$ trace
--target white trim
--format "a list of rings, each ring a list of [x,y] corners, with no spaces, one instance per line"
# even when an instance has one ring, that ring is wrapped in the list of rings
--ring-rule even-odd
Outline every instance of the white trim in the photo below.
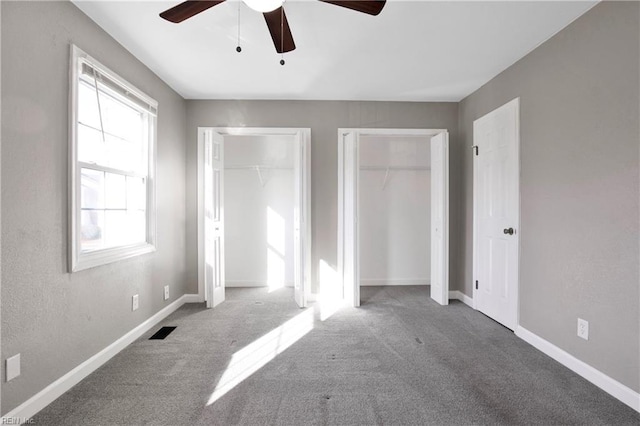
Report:
[[[19,406],[7,413],[2,418],[20,419],[24,423],[74,386],[88,376],[137,339],[182,306],[192,295],[184,295],[179,298],[152,316],[108,346],[67,373],[49,385]]]
[[[198,294],[184,294],[186,295],[182,296],[184,299],[184,303],[204,303],[204,298],[203,298]]]
[[[69,192],[68,205],[68,269],[71,273],[156,251],[156,237],[157,233],[156,216],[156,183],[155,179],[157,139],[157,112],[158,102],[136,88],[76,46],[71,43],[70,50],[69,73],[69,147],[68,188]],[[81,252],[80,235],[80,215],[81,211],[79,195],[81,190],[81,171],[83,167],[125,175],[141,177],[140,173],[83,163],[78,160],[78,83],[81,77],[82,62],[87,64],[140,100],[147,103],[150,108],[144,108],[138,105],[134,108],[147,116],[147,170],[145,175],[147,196],[145,215],[146,223],[146,240],[135,244],[116,246],[85,253]],[[118,98],[123,101],[120,93]]]
[[[288,128],[264,127],[226,127],[200,126],[197,131],[199,136],[203,130],[210,130],[222,136],[252,135],[285,136],[292,136],[297,137],[300,144],[307,154],[303,165],[304,179],[302,195],[304,204],[302,226],[306,235],[304,237],[304,254],[301,260],[301,267],[304,272],[303,290],[305,297],[311,297],[311,259],[312,241],[311,206],[311,129],[295,127]],[[203,146],[198,135],[197,150],[197,213],[198,267],[198,293],[204,301],[207,297],[204,282],[204,201],[204,190],[203,186],[204,176],[204,151]],[[227,283],[225,279],[225,288]]]
[[[398,279],[389,279],[385,278],[381,279],[370,279],[360,278],[360,286],[426,286],[430,285],[430,279],[428,278]]]
[[[440,133],[447,132],[449,131],[446,129],[415,129],[395,128],[397,129],[389,128],[339,128],[338,132],[340,136],[345,133],[355,132],[360,136],[434,136]]]
[[[456,290],[452,290],[454,291],[449,291],[449,299],[452,300],[458,300],[470,307],[473,308],[473,299],[460,291]]]
[[[360,136],[421,136],[428,138],[444,133],[448,136],[448,129],[443,129],[370,128],[338,128],[338,173],[337,228],[337,271],[343,295],[344,300],[350,300],[351,296],[348,296],[345,287],[345,243],[346,239],[345,230],[345,204],[345,171],[346,165],[345,144],[344,137],[350,134],[355,134],[356,174],[356,187],[360,168],[358,160],[358,148]],[[356,191],[355,226],[356,252],[358,252],[359,239],[358,234],[358,215],[359,191]],[[359,293],[361,282],[353,290],[353,307],[359,306]],[[356,278],[359,274],[358,259],[355,260]],[[447,248],[449,235],[447,229]],[[362,281],[358,277],[355,281]],[[447,187],[449,179],[447,175]]]
[[[157,114],[158,103],[157,101],[127,81],[96,59],[85,52],[77,46],[71,43],[72,58],[74,56],[76,60],[80,60],[117,84],[122,87],[123,90],[130,93],[136,97],[141,101],[147,103],[149,107],[155,109]],[[139,104],[136,108],[142,108]],[[147,111],[153,113],[150,109]],[[76,66],[77,62],[72,65]]]
[[[204,267],[204,144],[201,138],[201,131],[198,127],[197,146],[197,227],[197,258],[198,266],[197,273],[198,295],[205,302],[207,297],[205,290],[203,269]]]
[[[515,331],[516,335],[542,352],[555,360],[630,407],[640,413],[640,394],[570,354],[521,326],[518,326]]]

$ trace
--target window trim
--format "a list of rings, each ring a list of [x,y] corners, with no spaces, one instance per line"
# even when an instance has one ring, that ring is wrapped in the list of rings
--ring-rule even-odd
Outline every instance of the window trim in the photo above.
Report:
[[[132,85],[72,43],[70,53],[69,128],[69,175],[68,180],[69,202],[68,244],[69,250],[69,272],[75,272],[156,251],[157,234],[156,223],[156,176],[157,114],[158,102]],[[146,233],[147,237],[145,242],[96,250],[86,253],[82,253],[79,239],[81,234],[80,226],[81,208],[79,197],[81,190],[81,170],[83,163],[78,160],[78,146],[77,142],[78,128],[78,83],[81,75],[80,70],[83,64],[87,64],[122,89],[124,96],[132,96],[138,101],[143,101],[148,107],[149,127],[148,166],[147,177]],[[136,104],[138,108],[145,109],[139,104],[127,98],[126,102]],[[104,166],[96,166],[103,170]]]

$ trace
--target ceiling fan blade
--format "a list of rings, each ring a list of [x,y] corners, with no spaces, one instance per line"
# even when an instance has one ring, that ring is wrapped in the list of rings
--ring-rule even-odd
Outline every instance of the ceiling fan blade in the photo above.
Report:
[[[282,7],[281,7],[271,12],[267,12],[263,14],[268,27],[277,52],[280,53],[285,53],[293,50],[296,48],[286,15]]]
[[[385,6],[386,0],[320,0],[320,1],[331,4],[354,10],[360,12],[375,16],[379,14]]]
[[[190,0],[181,3],[159,14],[161,18],[174,23],[179,23],[204,11],[225,1],[226,0],[213,0],[209,1],[197,0]]]

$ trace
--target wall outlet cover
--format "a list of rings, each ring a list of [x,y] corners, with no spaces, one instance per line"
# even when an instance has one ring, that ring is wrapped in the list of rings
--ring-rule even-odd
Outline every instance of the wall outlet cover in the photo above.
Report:
[[[164,286],[164,300],[168,300],[169,298],[169,285],[165,285],[167,286]]]
[[[584,320],[585,319],[578,318],[577,335],[582,338],[586,340],[588,340],[589,329],[589,325],[588,321]]]
[[[139,294],[138,296],[137,294],[132,297],[132,311],[134,311],[138,309],[139,307]]]
[[[20,353],[11,357],[6,360],[6,380],[7,382],[17,377],[21,374],[20,359]]]

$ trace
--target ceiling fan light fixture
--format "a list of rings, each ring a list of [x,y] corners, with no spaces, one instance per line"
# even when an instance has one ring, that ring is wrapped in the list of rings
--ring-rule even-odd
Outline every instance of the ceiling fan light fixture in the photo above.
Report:
[[[277,9],[283,5],[284,0],[243,0],[246,5],[250,8],[258,12],[264,13],[273,11]]]

